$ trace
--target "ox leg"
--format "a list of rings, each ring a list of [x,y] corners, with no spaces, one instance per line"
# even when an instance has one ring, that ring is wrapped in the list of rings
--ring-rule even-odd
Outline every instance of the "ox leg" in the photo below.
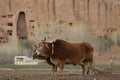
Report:
[[[60,73],[60,69],[59,71],[60,65],[56,65],[55,70],[57,73]]]
[[[53,72],[53,75],[57,74],[57,66],[55,65],[53,65],[53,70],[52,68]]]
[[[89,68],[88,66],[87,75],[89,75]]]
[[[80,64],[82,68],[82,80],[85,80],[85,65],[87,64],[84,63],[82,64]]]
[[[57,74],[57,70],[58,66],[56,64],[55,66],[55,74]]]
[[[89,75],[89,68],[90,70],[89,66],[89,62],[87,62],[87,75]]]
[[[53,65],[52,67],[53,77],[55,74],[55,65]]]
[[[61,68],[59,64],[57,67],[58,74],[59,73],[61,73]]]
[[[62,73],[64,68],[64,64],[63,62],[60,66],[60,73]]]
[[[93,62],[89,62],[90,67],[92,70],[92,74],[93,76],[93,72],[96,76],[95,68],[93,64]]]
[[[84,77],[85,73],[85,64],[80,64],[82,68],[82,74]]]
[[[86,72],[87,76],[89,73],[89,64],[90,63],[86,62],[82,64],[80,64],[82,68],[82,73],[84,76]],[[87,67],[87,71],[85,72],[85,70]],[[87,65],[87,66],[86,67],[86,65]]]

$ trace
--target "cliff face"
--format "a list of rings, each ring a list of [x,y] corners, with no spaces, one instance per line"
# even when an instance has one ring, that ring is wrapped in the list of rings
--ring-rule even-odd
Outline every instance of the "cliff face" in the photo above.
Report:
[[[17,29],[17,24],[18,16],[20,12],[24,12],[26,17],[26,23],[28,31],[28,37],[31,38],[34,32],[34,27],[38,26],[38,24],[42,22],[46,23],[52,21],[63,21],[69,24],[83,23],[86,24],[92,28],[98,35],[102,35],[106,34],[109,29],[109,28],[113,27],[112,28],[116,29],[120,28],[120,22],[119,24],[120,18],[120,0],[4,0],[0,0],[0,27],[1,27],[6,30],[6,34],[7,32],[11,32],[13,37],[16,37],[17,35],[16,31]],[[13,31],[8,31],[8,30],[12,30]],[[98,29],[99,26],[99,31]],[[10,36],[12,35],[7,35]]]
[[[12,13],[15,15],[18,15],[18,12],[21,11],[25,11],[27,15],[28,14],[30,15],[34,14],[34,18],[37,18],[38,16],[38,20],[50,20],[55,18],[57,20],[70,21],[74,21],[78,20],[79,22],[85,20],[85,21],[89,21],[92,24],[94,24],[101,21],[105,23],[107,22],[110,26],[110,22],[109,20],[113,17],[113,19],[114,19],[116,15],[118,19],[119,15],[120,1],[118,0],[21,0],[14,0],[16,1],[10,0],[0,0],[0,15],[7,14],[11,12]],[[106,21],[107,19],[108,21]]]

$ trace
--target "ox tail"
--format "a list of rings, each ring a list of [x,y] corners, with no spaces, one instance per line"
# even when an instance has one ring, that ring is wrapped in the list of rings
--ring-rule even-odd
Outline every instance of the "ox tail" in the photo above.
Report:
[[[92,56],[93,58],[93,62],[92,60],[94,67],[95,71],[99,72],[97,73],[104,71],[100,68],[95,66],[94,63],[94,56]],[[92,55],[96,54],[93,50],[92,52]]]
[[[89,74],[89,70],[90,68],[93,72],[92,73],[93,76],[93,74],[96,75],[102,72],[103,70],[97,67],[91,62],[89,62],[89,67],[88,68],[87,75]]]

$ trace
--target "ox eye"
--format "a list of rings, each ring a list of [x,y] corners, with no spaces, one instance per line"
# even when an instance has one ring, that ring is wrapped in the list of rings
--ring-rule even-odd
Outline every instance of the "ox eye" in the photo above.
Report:
[[[43,47],[43,44],[40,44],[40,47]]]
[[[36,50],[32,51],[35,52],[35,51]]]

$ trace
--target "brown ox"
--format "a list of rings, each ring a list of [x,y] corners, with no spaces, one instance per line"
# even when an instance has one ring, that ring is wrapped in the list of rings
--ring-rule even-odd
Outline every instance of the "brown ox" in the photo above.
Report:
[[[66,63],[73,64],[75,65],[77,64],[81,64],[85,65],[82,63],[89,62],[89,65],[93,72],[95,73],[95,69],[93,65],[93,51],[94,51],[93,47],[89,44],[85,42],[81,43],[69,43],[65,41],[57,39],[56,41],[51,43],[49,42],[45,42],[45,40],[41,42],[37,45],[37,47],[35,51],[35,54],[40,55],[46,57],[50,57],[50,61],[56,66],[58,66],[59,65],[62,71],[64,67],[65,62]],[[83,75],[84,75],[85,68],[84,70],[84,67],[86,66],[83,66]]]
[[[38,56],[37,53],[35,53],[37,46],[35,44],[35,50],[32,52],[34,52],[33,59],[44,60],[46,60],[47,63],[52,66],[53,70],[52,68],[53,72],[53,76],[55,72],[56,75],[57,73],[57,69],[59,66],[58,64],[57,66],[51,62],[50,57],[41,56],[40,53]],[[88,62],[84,60],[83,63],[85,64],[79,64],[83,67],[81,68],[84,68],[86,63]],[[87,76],[89,73],[89,68],[87,71]],[[83,73],[84,75],[84,71],[83,69]],[[70,63],[65,63],[68,64]]]

